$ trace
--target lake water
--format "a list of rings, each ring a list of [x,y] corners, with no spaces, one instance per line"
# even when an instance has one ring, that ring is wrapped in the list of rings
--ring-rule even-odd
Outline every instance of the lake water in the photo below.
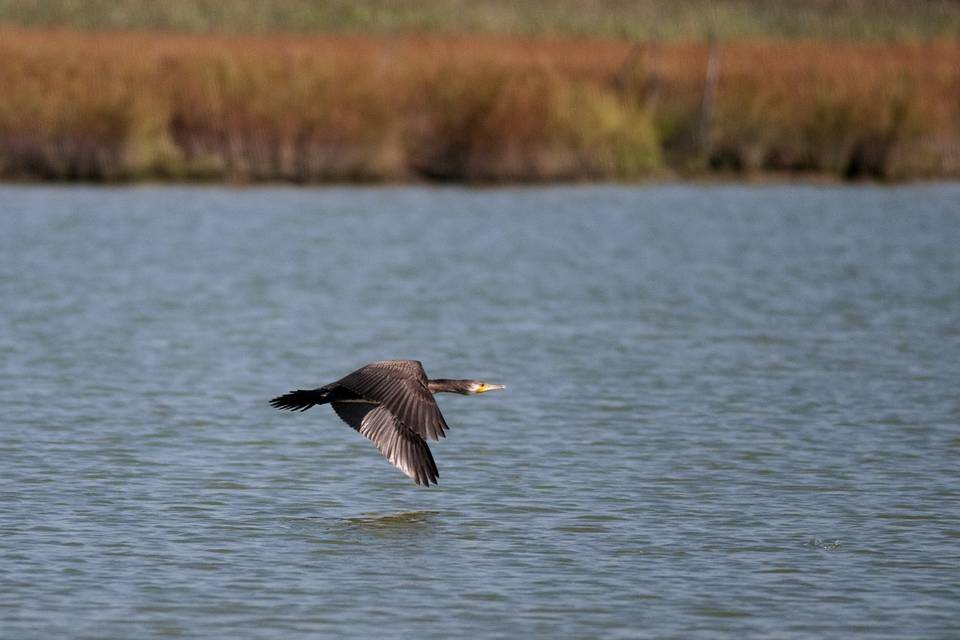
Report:
[[[956,638],[960,626],[960,184],[897,187],[740,187],[734,186],[580,187],[482,190],[415,188],[0,188],[0,637],[23,638],[603,637]],[[433,377],[474,377],[508,384],[508,390],[477,397],[440,396],[450,436],[431,446],[441,473],[439,487],[418,488],[324,406],[292,415],[266,404],[274,395],[331,381],[367,362],[387,358],[419,358]]]

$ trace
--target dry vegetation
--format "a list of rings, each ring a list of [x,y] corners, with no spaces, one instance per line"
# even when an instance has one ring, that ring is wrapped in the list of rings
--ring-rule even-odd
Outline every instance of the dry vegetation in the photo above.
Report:
[[[94,34],[7,29],[0,32],[0,177],[106,180],[149,178],[313,181],[435,179],[483,181],[579,179],[633,179],[665,171],[798,171],[887,178],[960,175],[960,45],[952,43],[900,44],[850,44],[797,42],[720,45],[717,50],[719,79],[709,121],[704,121],[703,100],[708,47],[691,44],[632,45],[626,42],[498,36],[373,37],[365,36],[246,36],[131,33]]]

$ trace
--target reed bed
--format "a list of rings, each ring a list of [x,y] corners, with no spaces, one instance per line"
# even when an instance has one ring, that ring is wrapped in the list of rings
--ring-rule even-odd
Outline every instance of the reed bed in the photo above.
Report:
[[[295,182],[433,180],[526,181],[641,178],[672,173],[788,171],[889,179],[960,175],[960,50],[957,43],[848,44],[803,42],[702,44],[621,42],[568,38],[524,38],[512,36],[244,36],[18,30],[0,29],[0,176],[15,179],[87,180],[182,179]],[[712,102],[705,106],[708,61],[712,55],[716,68]]]

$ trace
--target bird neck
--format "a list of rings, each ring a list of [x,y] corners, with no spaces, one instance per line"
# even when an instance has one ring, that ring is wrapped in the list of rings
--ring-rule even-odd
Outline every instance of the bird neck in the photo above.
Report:
[[[428,389],[434,394],[442,392],[451,393],[457,393],[466,395],[471,394],[477,383],[476,381],[459,379],[437,379],[433,380],[428,380]]]

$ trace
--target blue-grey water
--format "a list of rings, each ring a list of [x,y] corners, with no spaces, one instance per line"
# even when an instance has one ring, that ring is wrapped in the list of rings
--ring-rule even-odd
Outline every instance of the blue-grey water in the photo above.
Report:
[[[899,187],[581,187],[487,190],[408,188],[257,189],[4,187],[0,194],[0,638],[606,637],[957,638],[960,625],[960,184]],[[434,377],[475,377],[508,384],[508,390],[477,397],[442,396],[450,436],[431,446],[441,472],[439,487],[418,488],[324,406],[298,414],[275,412],[266,402],[279,393],[330,382],[368,361],[416,357]]]

